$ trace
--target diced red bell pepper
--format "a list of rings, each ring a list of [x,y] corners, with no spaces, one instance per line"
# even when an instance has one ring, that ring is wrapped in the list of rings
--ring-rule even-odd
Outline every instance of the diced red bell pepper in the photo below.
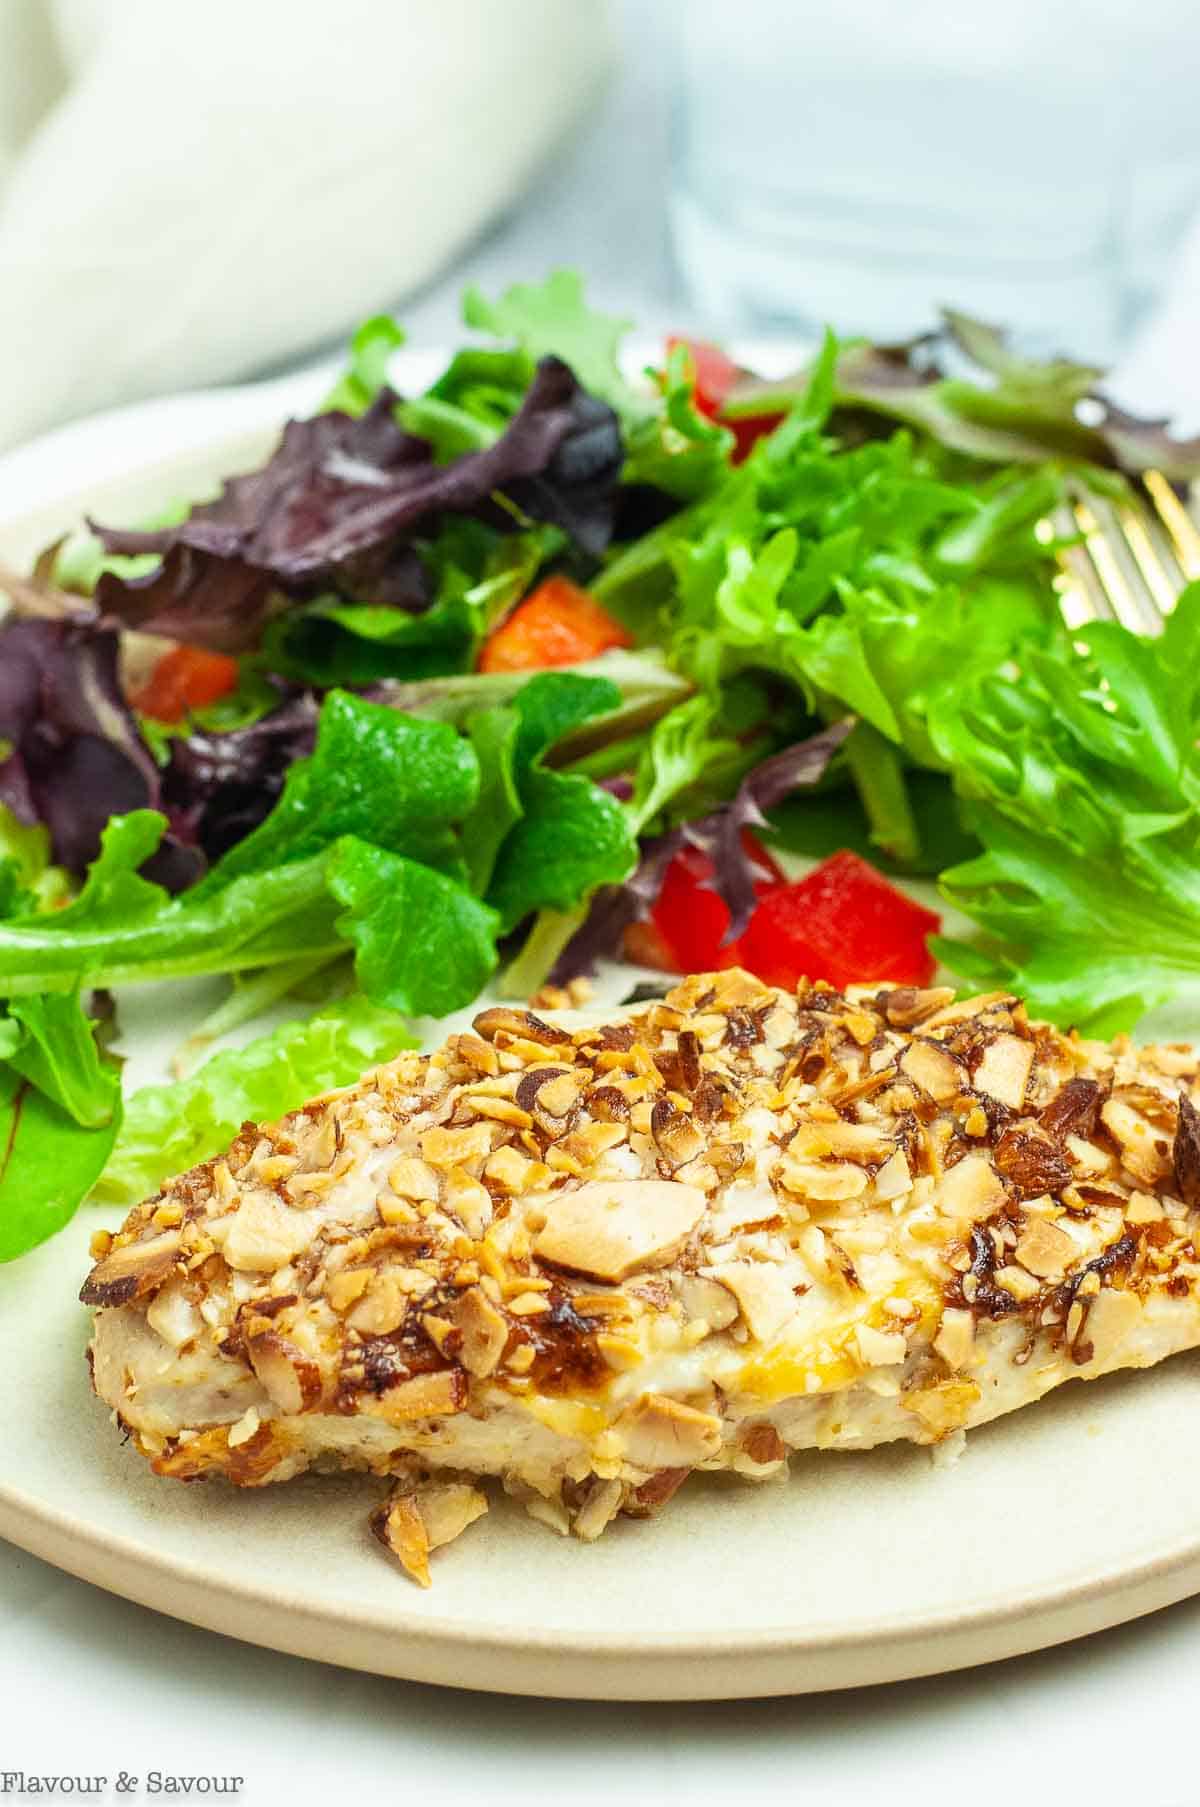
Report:
[[[551,576],[536,587],[493,632],[483,646],[477,665],[481,672],[536,670],[582,662],[612,648],[632,646],[631,635],[587,592],[561,576]]]
[[[130,697],[130,703],[142,714],[162,722],[177,723],[191,712],[212,704],[236,688],[239,673],[236,659],[190,645],[177,645],[157,661],[146,680]]]
[[[940,917],[907,897],[855,854],[845,851],[833,855],[801,880],[772,889],[763,897],[740,943],[741,964],[768,983],[792,990],[802,978],[827,980],[840,989],[850,983],[879,981],[896,984],[928,984],[937,965],[927,946],[927,936],[940,928]]]
[[[710,971],[741,964],[740,941],[722,947],[722,940],[731,922],[727,905],[704,883],[713,876],[713,862],[698,848],[685,847],[671,862],[650,921],[633,925],[626,937],[626,956],[642,963],[678,972]],[[754,891],[760,899],[784,881],[784,874],[762,845],[747,831],[742,840],[756,872]]]
[[[667,339],[668,356],[676,347],[683,346],[689,351],[695,371],[693,398],[697,411],[711,419],[719,419],[725,401],[743,373],[740,367],[713,343],[674,336]],[[758,439],[773,430],[783,416],[779,412],[721,421],[734,433],[735,445],[733,463],[742,463]]]
[[[742,373],[739,366],[716,344],[673,335],[667,338],[668,356],[681,346],[688,352],[695,372],[693,398],[696,410],[710,419],[715,418]]]

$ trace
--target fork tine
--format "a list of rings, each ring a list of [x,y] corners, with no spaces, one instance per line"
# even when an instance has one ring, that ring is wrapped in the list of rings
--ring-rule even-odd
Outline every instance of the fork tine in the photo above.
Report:
[[[1160,619],[1156,607],[1119,527],[1114,511],[1107,502],[1082,490],[1075,490],[1071,498],[1071,509],[1078,528],[1083,533],[1086,551],[1108,601],[1110,615],[1132,632],[1156,631]]]
[[[1132,556],[1149,591],[1153,604],[1163,618],[1171,613],[1178,598],[1179,584],[1172,567],[1167,564],[1141,508],[1130,503],[1121,505],[1115,512],[1117,521]]]
[[[1167,479],[1157,470],[1148,470],[1143,475],[1143,483],[1166,530],[1184,576],[1189,581],[1200,579],[1200,531]]]
[[[1053,580],[1053,586],[1058,594],[1060,610],[1068,628],[1075,629],[1098,619],[1112,618],[1112,611],[1107,596],[1083,545],[1067,543],[1061,546],[1057,554],[1059,573]],[[1064,504],[1056,509],[1044,524],[1046,531],[1042,532],[1039,523],[1039,537],[1067,542],[1078,538],[1079,528],[1070,509]]]

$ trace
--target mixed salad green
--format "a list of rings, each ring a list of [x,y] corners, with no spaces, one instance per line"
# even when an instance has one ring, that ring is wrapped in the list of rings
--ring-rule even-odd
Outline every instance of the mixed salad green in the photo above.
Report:
[[[412,1043],[412,1018],[445,1016],[493,984],[523,996],[629,947],[685,965],[701,920],[715,926],[706,957],[787,960],[762,931],[783,881],[770,849],[818,858],[851,848],[891,875],[932,878],[978,932],[933,948],[966,983],[1012,985],[1055,1021],[1107,1034],[1128,1027],[1200,971],[1200,586],[1192,586],[1154,641],[1108,622],[1069,632],[1058,609],[1054,539],[1044,529],[1073,473],[1111,491],[1151,464],[1179,481],[1200,470],[1200,450],[1106,406],[1090,369],[1020,362],[988,328],[951,316],[942,334],[909,347],[825,346],[798,378],[765,384],[710,347],[678,343],[637,383],[621,373],[622,322],[588,309],[578,278],[564,272],[491,301],[469,292],[463,316],[479,333],[424,395],[400,397],[387,384],[400,330],[382,318],[359,329],[346,371],[321,414],[288,425],[266,465],[146,528],[94,524],[0,587],[11,601],[0,641],[0,1260],[57,1231],[87,1195],[126,1204],[224,1144],[244,1119],[272,1117]],[[313,1013],[201,1064],[186,1080],[122,1096],[112,1019],[122,987],[201,974],[225,975],[229,993],[201,1032],[207,1043],[291,997]],[[863,977],[906,977],[886,961]]]

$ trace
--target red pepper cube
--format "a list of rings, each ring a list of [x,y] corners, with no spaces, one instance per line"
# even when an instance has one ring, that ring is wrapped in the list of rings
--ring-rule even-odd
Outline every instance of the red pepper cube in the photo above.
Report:
[[[741,963],[764,981],[792,991],[803,978],[828,981],[840,989],[849,984],[880,981],[895,984],[928,984],[937,964],[927,945],[927,936],[940,928],[940,917],[907,897],[858,856],[845,850],[830,857],[801,880],[771,889],[762,899],[741,942]]]
[[[695,374],[693,392],[693,401],[698,412],[709,418],[715,418],[728,395],[742,374],[740,367],[714,343],[670,335],[667,340],[668,356],[682,346],[689,354]]]
[[[779,412],[723,420],[721,416],[724,402],[745,372],[714,343],[672,336],[667,339],[668,354],[681,345],[689,352],[695,372],[693,399],[698,412],[710,419],[718,419],[733,432],[735,444],[732,462],[737,464],[743,461],[760,438],[771,432],[783,417]]]
[[[236,659],[187,644],[179,644],[160,657],[142,686],[128,698],[141,714],[166,723],[179,723],[192,711],[211,705],[235,689],[238,683],[239,669]]]
[[[635,935],[634,944],[644,960],[647,948],[656,944],[668,969],[686,973],[705,972],[742,964],[740,941],[722,945],[730,924],[729,910],[720,897],[706,885],[715,872],[712,861],[699,849],[686,845],[670,864],[649,925],[656,935],[652,945],[644,935]],[[785,878],[778,865],[750,833],[743,833],[743,844],[755,870],[754,893],[761,899]]]

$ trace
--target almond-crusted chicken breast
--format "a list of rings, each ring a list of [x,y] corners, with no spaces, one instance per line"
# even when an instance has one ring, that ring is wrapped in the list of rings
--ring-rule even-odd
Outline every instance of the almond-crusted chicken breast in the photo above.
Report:
[[[350,1467],[397,1479],[375,1526],[414,1577],[428,1581],[428,1555],[487,1508],[477,1480],[493,1475],[552,1528],[594,1539],[617,1514],[654,1513],[695,1469],[770,1477],[795,1449],[862,1449],[896,1437],[930,1445],[1039,1398],[1061,1382],[1149,1364],[1199,1342],[1200,1122],[1193,1051],[1088,1042],[1030,1021],[1015,997],[997,993],[956,1003],[948,990],[804,987],[793,997],[736,970],[684,980],[664,1001],[574,1029],[519,1009],[489,1008],[432,1055],[408,1054],[270,1127],[247,1124],[226,1154],[174,1180],[100,1244],[81,1297],[95,1308],[93,1383],[158,1475],[262,1485],[317,1467]]]

